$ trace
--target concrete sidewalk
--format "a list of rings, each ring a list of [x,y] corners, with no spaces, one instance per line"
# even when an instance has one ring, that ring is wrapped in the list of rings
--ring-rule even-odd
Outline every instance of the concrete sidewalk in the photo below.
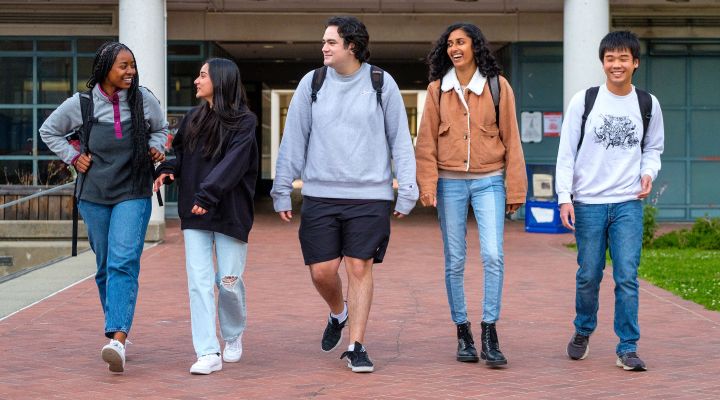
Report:
[[[507,368],[491,370],[482,365],[455,362],[455,328],[450,320],[443,279],[442,245],[436,219],[427,213],[395,221],[386,260],[375,269],[375,297],[365,344],[377,367],[373,374],[353,374],[339,358],[342,349],[326,355],[319,348],[328,310],[313,288],[301,258],[297,235],[298,220],[287,226],[272,213],[259,215],[251,236],[245,280],[249,315],[242,360],[236,364],[224,363],[223,370],[208,376],[192,376],[188,372],[193,360],[182,236],[176,221],[169,223],[165,243],[146,250],[142,260],[141,285],[125,375],[111,375],[100,358],[100,348],[105,344],[102,315],[93,279],[85,280],[0,322],[0,399],[103,398],[194,399],[198,398],[259,399],[331,398],[416,399],[487,398],[553,399],[558,398],[631,398],[720,399],[720,315],[642,282],[640,320],[642,331],[639,352],[650,368],[646,373],[630,373],[615,367],[615,338],[612,328],[613,296],[612,278],[608,271],[602,289],[598,331],[592,336],[590,356],[585,361],[570,361],[564,351],[573,330],[575,253],[562,245],[574,241],[571,235],[524,234],[522,223],[509,223],[506,234],[506,273],[502,318],[498,325],[501,347],[509,360]],[[478,336],[481,313],[482,268],[477,260],[468,265],[466,287],[470,317]],[[468,242],[470,260],[479,259],[476,227],[469,223]]]

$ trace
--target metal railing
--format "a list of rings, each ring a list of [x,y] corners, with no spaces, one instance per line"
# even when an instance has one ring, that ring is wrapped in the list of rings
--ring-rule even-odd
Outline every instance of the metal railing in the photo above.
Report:
[[[75,185],[75,182],[68,182],[68,183],[45,190],[39,189],[39,191],[30,195],[8,202],[9,203],[0,204],[0,209],[11,207],[44,195],[48,195],[62,190],[71,187]]]

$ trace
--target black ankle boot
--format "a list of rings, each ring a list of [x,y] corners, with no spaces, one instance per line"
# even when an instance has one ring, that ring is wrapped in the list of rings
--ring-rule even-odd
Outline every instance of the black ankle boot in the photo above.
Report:
[[[507,365],[507,360],[500,350],[495,324],[491,323],[482,322],[481,325],[482,330],[481,337],[482,344],[481,349],[481,358],[485,361],[486,365],[493,366]]]
[[[465,322],[465,323],[457,325],[458,349],[457,347],[457,361],[466,362],[478,362],[479,360],[470,328],[470,322]]]

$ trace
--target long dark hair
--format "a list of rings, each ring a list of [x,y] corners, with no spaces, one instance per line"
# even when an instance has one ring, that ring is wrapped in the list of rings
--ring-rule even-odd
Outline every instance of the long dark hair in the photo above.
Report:
[[[426,61],[429,66],[429,81],[434,81],[443,77],[453,66],[452,62],[447,53],[447,42],[449,37],[452,32],[458,29],[462,29],[472,40],[472,45],[475,62],[481,74],[487,77],[497,76],[501,74],[501,69],[489,48],[486,39],[478,27],[469,23],[456,23],[449,26],[436,42],[435,46],[428,55]]]
[[[136,63],[136,71],[130,87],[127,91],[127,100],[131,114],[133,154],[132,159],[132,171],[150,171],[152,167],[151,160],[148,154],[148,134],[145,124],[142,94],[139,88],[139,74]],[[92,73],[86,84],[87,87],[91,89],[105,81],[119,53],[124,50],[129,52],[135,61],[134,53],[124,44],[117,42],[106,42],[98,48],[93,62]],[[147,176],[143,173],[133,173],[133,192],[140,190]]]
[[[202,148],[203,157],[210,159],[220,156],[229,133],[237,128],[238,124],[243,118],[252,113],[247,106],[247,98],[241,80],[239,68],[233,61],[223,58],[211,58],[205,62],[208,66],[208,72],[213,88],[213,96],[212,107],[204,99],[198,111],[194,113],[188,124],[188,130],[185,142],[189,151],[194,151],[197,147]]]

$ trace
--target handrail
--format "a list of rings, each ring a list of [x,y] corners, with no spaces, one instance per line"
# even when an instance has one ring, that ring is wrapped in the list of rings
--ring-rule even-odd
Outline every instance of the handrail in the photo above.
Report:
[[[41,196],[50,194],[61,190],[75,185],[75,181],[58,186],[57,186],[47,190],[41,190],[28,196],[23,197],[19,199],[6,203],[0,205],[0,209],[8,208],[13,206],[30,200]]]

